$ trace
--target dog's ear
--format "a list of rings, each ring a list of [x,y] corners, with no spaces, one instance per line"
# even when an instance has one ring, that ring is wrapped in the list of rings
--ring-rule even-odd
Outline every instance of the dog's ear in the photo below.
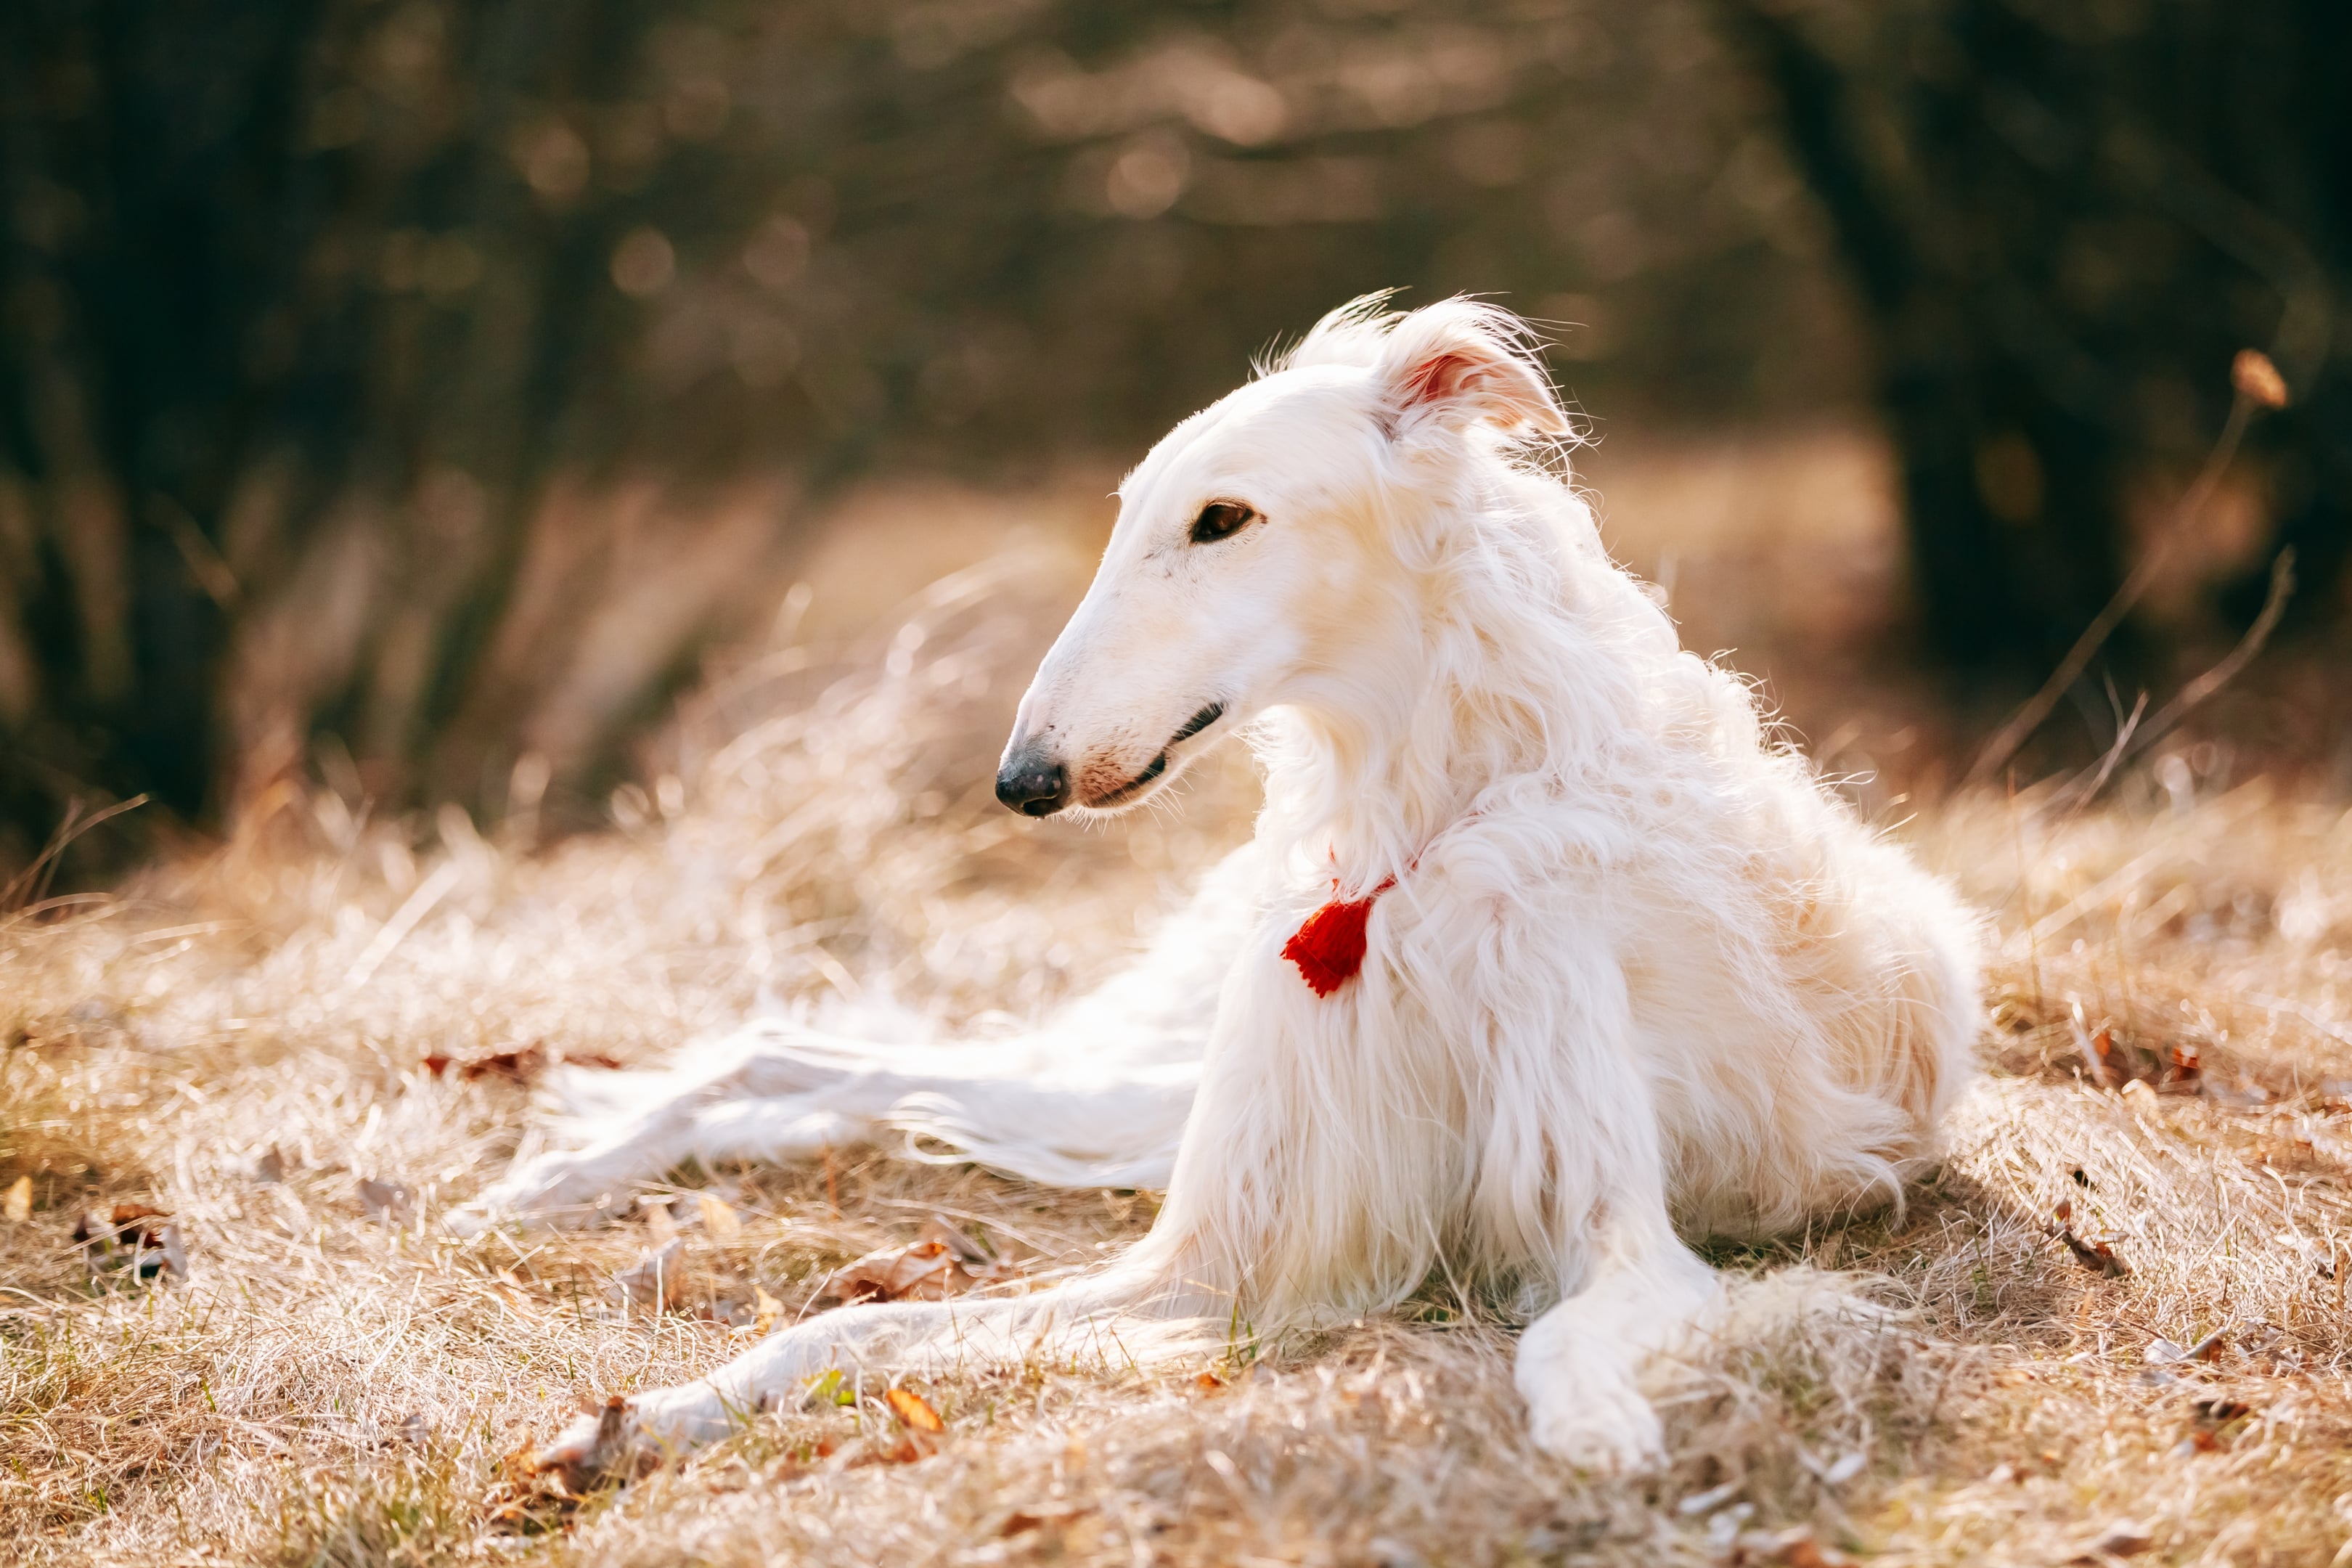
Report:
[[[1457,298],[1403,315],[1390,331],[1373,372],[1399,434],[1425,422],[1457,430],[1482,424],[1507,433],[1568,434],[1572,426],[1528,343],[1527,330],[1507,311]]]

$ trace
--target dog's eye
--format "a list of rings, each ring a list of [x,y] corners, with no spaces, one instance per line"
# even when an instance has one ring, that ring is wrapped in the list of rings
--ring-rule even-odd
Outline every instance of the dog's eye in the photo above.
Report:
[[[1229,501],[1216,501],[1205,506],[1192,524],[1190,532],[1191,542],[1197,544],[1215,542],[1231,537],[1257,519],[1258,514],[1245,504]]]

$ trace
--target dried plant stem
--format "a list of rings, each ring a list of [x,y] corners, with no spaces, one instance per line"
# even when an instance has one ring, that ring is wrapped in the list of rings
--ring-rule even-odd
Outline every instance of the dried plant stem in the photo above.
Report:
[[[2141,598],[2178,543],[2191,532],[2241,444],[2255,405],[2244,393],[2235,395],[2228,419],[2193,484],[2182,499],[2171,524],[2147,551],[2039,689],[2003,726],[1980,752],[1965,780],[1968,784],[1980,784],[1993,778],[2047,718],[2058,701],[2085,670],[2093,658]]]

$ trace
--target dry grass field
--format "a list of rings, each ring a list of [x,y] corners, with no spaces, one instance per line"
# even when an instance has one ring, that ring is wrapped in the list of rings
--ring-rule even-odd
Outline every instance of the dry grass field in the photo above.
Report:
[[[1864,805],[1960,884],[1990,919],[1984,1063],[1939,1173],[1894,1214],[1717,1257],[1735,1271],[1832,1270],[1886,1310],[1826,1314],[1728,1339],[1688,1368],[1669,1402],[1672,1468],[1633,1483],[1583,1479],[1529,1447],[1508,1382],[1509,1326],[1439,1279],[1388,1318],[1163,1372],[1041,1365],[916,1387],[945,1430],[916,1432],[871,1384],[756,1422],[732,1441],[614,1490],[572,1498],[509,1460],[588,1402],[692,1375],[740,1351],[762,1317],[799,1313],[834,1268],[944,1220],[998,1256],[1017,1289],[1087,1265],[1149,1225],[1150,1194],[1038,1192],[981,1172],[849,1151],[804,1168],[672,1172],[597,1229],[450,1237],[437,1222],[497,1174],[528,1131],[531,1076],[549,1058],[646,1061],[759,1007],[914,1016],[944,1026],[1035,1010],[1114,965],[1185,880],[1245,832],[1253,784],[1238,756],[1171,809],[1092,833],[1020,821],[993,805],[986,779],[1004,714],[1086,561],[1052,529],[902,606],[870,647],[833,634],[877,609],[803,601],[699,694],[609,831],[538,847],[529,809],[487,838],[460,813],[399,822],[290,774],[244,803],[226,844],[195,847],[109,898],[47,902],[17,889],[0,937],[0,1554],[17,1562],[352,1563],[2338,1563],[2352,1561],[2352,1364],[2343,1324],[2352,1247],[2352,814],[2324,787],[2234,781],[2223,749],[2186,747],[2070,816],[2034,790],[1907,800],[1857,784]],[[684,1239],[686,1289],[664,1313],[609,1288],[672,1230]],[[78,1244],[77,1222],[141,1205],[129,1247]]]

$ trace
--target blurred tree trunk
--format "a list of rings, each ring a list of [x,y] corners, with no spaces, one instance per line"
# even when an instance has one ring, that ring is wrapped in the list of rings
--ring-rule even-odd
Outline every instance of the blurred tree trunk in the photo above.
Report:
[[[2297,399],[2291,416],[2258,426],[2252,451],[2279,521],[2277,545],[2298,548],[2307,603],[2324,603],[2352,544],[2352,408],[2337,321],[2352,273],[2352,11],[2330,0],[2181,0],[2179,4],[2034,6],[2008,0],[1919,0],[1891,5],[1721,0],[1730,30],[1777,94],[1790,152],[1829,221],[1874,331],[1878,400],[1899,458],[1917,595],[1933,647],[1968,667],[2024,660],[2038,670],[2068,647],[2117,587],[2126,552],[2125,483],[2152,471],[2189,472],[2225,420],[2233,353],[2249,345],[2272,352]],[[2228,595],[2241,618],[2259,605],[2260,587]],[[2267,579],[2268,553],[2241,581]]]
[[[285,729],[293,763],[314,734],[340,736],[377,798],[495,798],[520,748],[518,717],[565,678],[586,617],[541,627],[529,668],[490,658],[560,476],[613,471],[629,414],[603,374],[639,333],[642,314],[606,275],[617,238],[643,216],[641,195],[584,190],[585,144],[564,123],[641,91],[651,14],[625,0],[512,0],[474,8],[379,7],[349,0],[31,0],[0,10],[0,865],[21,858],[69,808],[144,793],[167,820],[199,823],[221,809],[265,730]],[[562,763],[583,789],[613,773],[625,730],[690,669],[690,653],[719,622],[680,616],[670,642],[607,666],[620,701]],[[609,565],[612,517],[574,510],[575,556]],[[553,136],[558,167],[533,179],[532,147]],[[700,584],[707,610],[732,584]],[[607,584],[573,584],[590,604]]]

